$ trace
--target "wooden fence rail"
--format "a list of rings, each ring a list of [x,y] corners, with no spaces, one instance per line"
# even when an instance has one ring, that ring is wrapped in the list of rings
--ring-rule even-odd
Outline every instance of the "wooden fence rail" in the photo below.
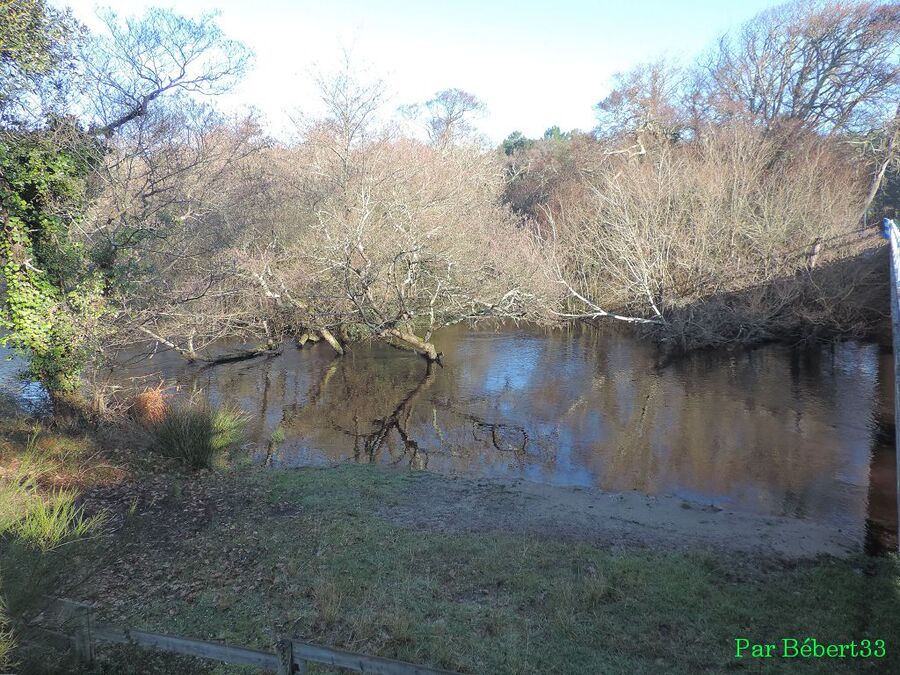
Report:
[[[58,599],[53,602],[56,611],[66,619],[60,621],[64,628],[69,627],[69,632],[38,629],[37,633],[51,643],[68,642],[78,657],[88,662],[94,659],[96,643],[131,644],[150,649],[202,658],[233,665],[249,666],[284,675],[306,672],[307,664],[314,663],[345,671],[383,675],[455,675],[450,671],[440,670],[398,661],[344,651],[287,639],[278,640],[275,652],[271,652],[120,627],[96,625],[93,607],[80,603]]]

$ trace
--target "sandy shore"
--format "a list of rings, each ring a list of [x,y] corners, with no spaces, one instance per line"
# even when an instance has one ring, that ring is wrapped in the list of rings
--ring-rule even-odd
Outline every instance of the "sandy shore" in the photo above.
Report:
[[[394,523],[446,532],[476,532],[493,531],[599,544],[611,547],[642,547],[697,550],[706,550],[712,553],[741,553],[788,559],[812,558],[821,555],[842,556],[860,552],[860,544],[854,537],[828,526],[796,518],[762,516],[750,513],[734,512],[688,502],[676,497],[653,497],[634,492],[612,493],[590,488],[560,487],[526,482],[446,477],[433,474],[420,474],[410,484],[400,503],[385,507],[380,516]]]

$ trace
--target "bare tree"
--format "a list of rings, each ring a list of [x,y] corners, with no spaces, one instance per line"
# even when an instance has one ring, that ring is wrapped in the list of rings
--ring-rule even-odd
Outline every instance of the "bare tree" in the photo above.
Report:
[[[894,116],[883,127],[874,129],[864,134],[851,138],[851,142],[860,147],[864,159],[871,167],[871,176],[868,190],[862,206],[860,220],[864,221],[869,210],[883,188],[887,174],[891,171],[900,172],[900,103],[898,103]]]
[[[440,357],[430,340],[435,329],[460,321],[502,317],[525,317],[529,311],[528,298],[539,291],[543,269],[538,247],[499,203],[502,186],[502,167],[497,158],[469,145],[430,146],[398,135],[388,126],[357,124],[368,131],[348,147],[340,120],[352,118],[356,91],[367,91],[366,87],[346,78],[324,89],[329,116],[307,129],[301,144],[290,150],[299,197],[295,202],[294,226],[279,243],[281,263],[267,267],[266,283],[296,299],[296,324],[327,328],[346,337],[376,337],[413,350],[434,362]]]
[[[108,277],[116,280],[115,298],[118,308],[112,345],[122,345],[148,337],[192,360],[202,358],[202,350],[224,336],[265,340],[267,326],[272,327],[271,314],[255,283],[242,268],[243,252],[252,238],[253,222],[248,217],[261,194],[265,194],[265,176],[253,176],[246,171],[251,159],[265,144],[257,126],[248,120],[226,120],[204,109],[184,105],[180,114],[152,112],[143,118],[105,154],[102,192],[82,233]]]
[[[352,159],[354,149],[371,136],[378,112],[386,98],[386,89],[382,80],[375,78],[364,80],[356,73],[352,55],[345,51],[341,68],[334,74],[319,73],[315,79],[325,111],[324,118],[320,119],[306,117],[301,112],[297,121],[301,131],[313,134],[317,133],[316,127],[324,125],[337,141],[333,148],[340,158],[342,173],[336,180],[347,181],[354,170]]]
[[[684,75],[681,70],[661,59],[650,64],[643,64],[626,73],[616,75],[613,91],[594,107],[598,116],[597,133],[602,137],[612,139],[628,139],[633,145],[635,153],[644,154],[650,145],[675,141],[683,135],[687,122],[681,103]]]
[[[153,102],[168,93],[180,93],[192,96],[210,96],[227,92],[242,76],[250,60],[250,52],[240,43],[226,38],[216,23],[214,13],[196,20],[187,18],[168,10],[152,8],[141,19],[129,18],[122,20],[109,10],[102,15],[106,31],[93,37],[84,44],[81,60],[86,70],[87,104],[95,119],[90,128],[91,133],[108,136],[133,120],[147,114]]]
[[[190,20],[167,10],[150,9],[144,17],[122,20],[110,11],[103,15],[105,30],[81,44],[82,81],[89,134],[102,138],[102,153],[93,159],[95,201],[89,217],[75,233],[92,253],[93,260],[108,282],[108,295],[114,310],[108,323],[114,328],[106,346],[113,348],[147,337],[192,359],[202,358],[202,349],[225,336],[254,339],[273,330],[266,303],[259,301],[258,284],[248,282],[239,255],[248,234],[236,216],[251,211],[263,189],[263,176],[245,173],[249,158],[267,145],[253,119],[229,119],[215,112],[204,99],[228,91],[243,74],[251,55],[241,44],[225,38],[212,15]]]
[[[403,107],[401,111],[407,118],[416,119],[424,115],[425,128],[430,142],[436,145],[445,145],[460,141],[473,139],[476,133],[471,119],[483,116],[486,111],[486,105],[473,94],[457,88],[452,88],[437,92],[434,96],[423,104],[415,104]]]
[[[900,82],[900,65],[897,45],[900,38],[900,4],[893,2],[827,0],[801,0],[764,12],[749,23],[736,35],[724,37],[706,67],[707,102],[717,119],[745,117],[769,129],[786,124],[809,130],[829,133],[853,128],[860,118],[896,99]]]

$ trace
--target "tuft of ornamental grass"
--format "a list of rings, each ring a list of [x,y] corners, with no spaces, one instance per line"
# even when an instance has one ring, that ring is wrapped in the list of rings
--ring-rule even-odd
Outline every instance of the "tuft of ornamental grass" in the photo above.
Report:
[[[43,552],[48,552],[67,542],[82,538],[102,523],[102,515],[85,517],[83,506],[76,505],[77,492],[71,490],[57,489],[45,495],[35,495],[28,501],[27,510],[14,529],[14,533],[25,543]]]
[[[36,481],[33,477],[21,475],[11,480],[3,480],[0,484],[0,535],[10,535],[24,544],[45,553],[54,549],[65,543],[85,536],[102,523],[102,515],[87,517],[82,506],[76,504],[77,494],[74,490],[57,489],[44,494],[38,493]]]
[[[163,454],[181,460],[193,469],[211,468],[219,462],[224,452],[240,444],[244,437],[245,417],[243,413],[226,407],[220,408],[213,408],[205,404],[184,403],[169,407],[164,417],[151,427],[154,436],[156,449]]]
[[[162,386],[148,389],[134,396],[132,400],[132,409],[133,413],[138,420],[145,425],[151,425],[159,423],[164,417],[168,408],[168,404],[162,388]]]

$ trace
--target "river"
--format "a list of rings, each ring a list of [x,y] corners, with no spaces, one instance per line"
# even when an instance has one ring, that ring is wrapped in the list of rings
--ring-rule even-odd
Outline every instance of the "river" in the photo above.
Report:
[[[108,376],[127,388],[176,381],[183,395],[194,392],[216,404],[234,405],[248,412],[249,450],[257,461],[277,468],[343,462],[371,462],[456,474],[513,478],[542,483],[671,496],[723,509],[807,519],[836,528],[871,553],[896,546],[896,522],[892,355],[875,344],[854,342],[798,347],[775,344],[751,349],[699,352],[666,361],[654,347],[623,334],[583,329],[548,331],[526,327],[475,330],[459,327],[440,332],[434,340],[444,355],[444,367],[429,368],[420,357],[380,344],[358,344],[340,359],[325,345],[285,349],[280,356],[207,367],[189,366],[169,352],[144,359],[128,358]],[[11,388],[8,366],[5,389]]]

